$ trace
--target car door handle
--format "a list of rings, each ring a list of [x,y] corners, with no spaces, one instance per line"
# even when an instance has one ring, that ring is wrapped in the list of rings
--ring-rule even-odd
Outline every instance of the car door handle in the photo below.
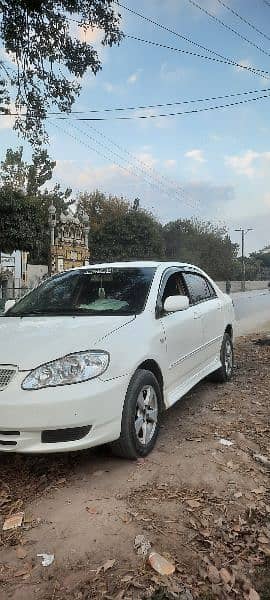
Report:
[[[200,319],[202,317],[202,313],[200,312],[194,312],[194,319]]]

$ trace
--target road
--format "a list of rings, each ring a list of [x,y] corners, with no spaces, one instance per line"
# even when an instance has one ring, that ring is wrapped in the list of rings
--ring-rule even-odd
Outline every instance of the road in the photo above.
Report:
[[[234,303],[237,321],[237,329],[236,333],[238,336],[269,329],[270,332],[270,293],[267,289],[265,290],[237,293],[232,294],[232,298]]]

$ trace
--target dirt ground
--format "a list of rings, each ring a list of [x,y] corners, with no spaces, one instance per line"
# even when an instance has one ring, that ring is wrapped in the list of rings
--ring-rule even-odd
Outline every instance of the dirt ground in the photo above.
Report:
[[[41,457],[1,454],[0,466],[0,600],[65,600],[149,598],[157,600],[227,599],[270,600],[270,462],[255,455],[270,457],[270,427],[269,416],[270,398],[269,375],[270,346],[258,346],[254,342],[258,335],[238,339],[236,347],[236,369],[233,381],[223,386],[204,381],[163,416],[161,432],[155,449],[147,459],[130,462],[112,457],[107,448],[70,454]],[[134,549],[134,538],[143,533],[154,549],[175,564],[175,572],[171,577],[159,576]],[[6,517],[19,511],[25,511],[23,526],[15,531],[2,532],[2,523]],[[41,565],[40,553],[54,554],[54,561],[48,568]],[[227,446],[220,442],[221,438],[233,443]]]

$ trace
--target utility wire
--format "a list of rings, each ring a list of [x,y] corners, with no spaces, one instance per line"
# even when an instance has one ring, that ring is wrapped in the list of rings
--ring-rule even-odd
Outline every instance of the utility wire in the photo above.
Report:
[[[54,122],[53,121],[53,125],[59,129],[79,143],[82,144],[103,158],[110,162],[112,160],[111,156],[108,156],[102,152],[97,149],[96,147],[92,146],[87,142],[79,138],[75,135],[69,131],[68,131]],[[172,195],[171,191],[167,190],[162,190],[159,185],[147,180],[144,176],[144,181],[154,189],[166,194],[172,200]],[[142,180],[142,176],[132,169],[128,167],[122,165],[115,161],[113,162],[121,169],[125,171],[131,175],[136,177]],[[185,204],[194,210],[194,206],[185,201]],[[182,201],[177,197],[176,198],[182,205]],[[83,131],[77,128],[78,131]],[[108,152],[111,152],[110,148]]]
[[[237,67],[248,71],[255,75],[268,79],[270,76],[270,72],[260,69],[256,67],[252,67],[238,63],[233,60],[224,58],[224,59],[215,58],[211,56],[204,55],[194,52],[173,47],[169,46],[156,42],[135,36],[127,34],[126,33],[125,38],[131,39],[150,45],[157,47],[163,48],[180,53],[192,56],[195,56],[205,60],[232,65]]]
[[[112,144],[122,152],[126,154],[132,158],[132,160],[140,164],[144,168],[148,171],[152,173],[156,178],[156,179],[164,181],[166,185],[173,189],[176,189],[182,195],[186,196],[186,193],[184,189],[180,187],[178,183],[159,173],[152,167],[151,167],[141,160],[139,159],[125,148],[116,143],[114,140],[88,123],[87,123],[89,128],[99,135],[101,137],[107,140],[111,144]]]
[[[222,95],[196,99],[182,100],[171,102],[157,104],[147,105],[132,106],[122,107],[115,107],[100,109],[90,109],[74,111],[70,111],[70,113],[66,113],[73,115],[88,114],[94,114],[116,112],[134,111],[167,107],[173,106],[193,104],[213,101],[217,100],[249,95],[267,92],[270,92],[270,88],[266,88],[260,89],[246,91],[242,92],[230,93]],[[46,115],[55,116],[64,114],[60,111],[48,111]],[[26,113],[9,113],[8,117],[9,116],[26,116]]]
[[[181,39],[203,50],[215,55],[220,58],[227,60],[231,60],[218,53],[211,49],[210,49],[186,36],[152,19],[141,13],[136,11],[125,5],[119,2],[116,2],[117,5],[129,12],[154,25],[167,32],[172,34]]]
[[[221,20],[206,9],[193,0],[188,0],[188,2],[192,5],[197,8],[220,25],[233,33],[238,37],[249,44],[254,47],[262,53],[268,56],[270,56],[270,54],[265,50],[241,34],[239,32],[228,25]]]
[[[105,117],[74,117],[74,120],[85,121],[97,121],[120,120],[150,119],[175,116],[189,114],[193,114],[210,111],[242,105],[270,97],[269,93],[264,95],[258,96],[254,98],[250,98],[243,100],[235,102],[212,106],[213,107],[206,107],[199,109],[194,109],[186,111],[177,112],[161,114],[144,115],[128,116],[115,116],[111,118]],[[69,119],[69,116],[65,117],[55,117],[61,120],[65,120]]]
[[[116,4],[129,12],[174,35],[199,48],[216,56],[221,59],[220,62],[233,65],[251,72],[256,75],[258,74],[266,79],[262,73],[269,73],[258,68],[245,66],[238,63],[233,59],[224,56],[218,53],[213,50],[206,47],[181,34],[142,14],[136,11],[117,1]],[[178,49],[179,52],[196,56],[210,60],[210,57],[206,57],[201,55]],[[126,34],[125,33],[123,37],[133,39],[139,41],[144,41],[137,37]],[[80,21],[72,18],[68,18],[68,20],[76,23],[81,26],[84,24]],[[156,44],[162,47],[166,48],[171,49],[171,48],[161,44]],[[156,42],[147,42],[154,44],[154,46]]]
[[[133,162],[136,160],[141,166],[139,167],[135,165],[128,163],[128,167],[131,168],[134,173],[134,168],[139,170],[143,175],[146,182],[145,176],[146,176],[154,181],[154,185],[158,186],[158,188],[165,188],[165,193],[171,198],[172,192],[170,188],[174,188],[174,193],[177,186],[180,191],[183,197],[184,191],[179,186],[175,185],[169,187],[167,182],[165,178],[161,177],[153,169],[149,168],[147,164],[142,161],[138,160],[130,153],[122,148],[117,144],[111,141],[108,137],[101,134],[101,136],[110,141],[108,142],[112,143],[119,149],[131,157]],[[109,152],[114,156],[123,161],[128,162],[128,159],[120,155],[110,148],[108,148],[108,145],[98,141],[96,137],[89,135],[89,133],[81,129],[77,125],[77,130],[82,133]],[[95,128],[91,127],[96,133],[100,133]],[[194,203],[191,205],[189,201],[188,205],[194,207]],[[161,179],[165,179],[165,185],[163,182]],[[152,170],[154,177],[150,174]],[[150,185],[153,185],[152,181]],[[71,126],[75,127],[74,125]]]
[[[237,17],[255,31],[269,41],[270,41],[270,37],[263,32],[241,15],[229,6],[222,0],[216,0],[217,2]]]

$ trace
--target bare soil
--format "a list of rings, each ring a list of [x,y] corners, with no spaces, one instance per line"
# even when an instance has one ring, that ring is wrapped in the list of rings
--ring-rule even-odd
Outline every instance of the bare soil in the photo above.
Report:
[[[269,414],[270,402],[269,371],[270,347],[254,345],[255,335],[238,339],[236,347],[236,369],[233,381],[223,386],[204,381],[163,416],[161,432],[155,449],[147,459],[130,462],[112,457],[107,448],[79,453],[38,457],[2,453],[0,464],[0,600],[74,600],[122,598],[169,600],[173,598],[210,600],[216,598],[227,599],[270,600],[270,499],[269,466],[253,458],[257,454],[270,457],[270,431]],[[168,577],[158,575],[134,549],[134,540],[137,534],[144,534],[158,552],[176,565],[175,575]],[[23,526],[14,531],[2,532],[4,518],[21,510],[25,512]],[[42,567],[38,553],[54,554],[55,560],[50,567]],[[222,437],[234,443],[230,447],[220,444]]]

